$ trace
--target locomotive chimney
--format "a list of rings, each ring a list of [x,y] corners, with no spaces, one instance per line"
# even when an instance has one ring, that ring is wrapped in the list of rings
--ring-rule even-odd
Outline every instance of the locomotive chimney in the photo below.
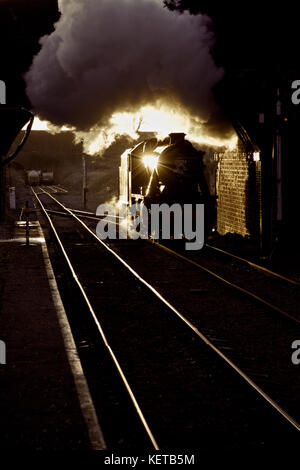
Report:
[[[169,134],[170,140],[170,145],[175,144],[177,144],[183,142],[185,139],[185,133],[171,133]]]

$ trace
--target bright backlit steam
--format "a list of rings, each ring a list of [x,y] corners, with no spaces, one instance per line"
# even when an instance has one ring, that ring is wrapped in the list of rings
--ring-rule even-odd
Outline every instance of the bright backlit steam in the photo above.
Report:
[[[149,105],[143,107],[136,113],[116,113],[111,117],[109,126],[101,128],[95,127],[87,132],[76,132],[77,140],[83,139],[85,146],[85,151],[89,154],[99,153],[104,149],[108,147],[115,141],[118,136],[126,135],[134,140],[139,138],[138,132],[151,132],[156,133],[158,139],[163,139],[172,132],[184,132],[189,140],[194,143],[216,146],[225,146],[231,148],[235,147],[237,139],[231,132],[228,137],[218,137],[213,135],[209,135],[204,123],[196,116],[192,117],[189,113],[178,106],[178,111],[166,105],[157,104],[157,107]]]
[[[172,132],[184,132],[189,140],[196,144],[202,144],[220,147],[224,146],[231,149],[235,147],[237,140],[237,136],[232,134],[227,137],[218,137],[208,134],[205,127],[199,118],[190,116],[187,111],[181,110],[177,111],[162,105],[156,107],[148,105],[141,108],[139,112],[135,113],[116,113],[112,115],[109,121],[109,126],[100,128],[98,125],[86,132],[65,126],[59,127],[47,121],[43,121],[36,117],[34,121],[33,130],[43,130],[54,134],[63,131],[71,131],[74,133],[76,142],[83,142],[85,152],[90,155],[99,154],[110,146],[119,136],[127,136],[134,140],[139,138],[138,132],[148,132],[155,133],[158,139],[163,139]]]
[[[32,129],[34,131],[46,131],[53,134],[65,131],[71,131],[76,129],[66,126],[61,126],[63,127],[57,126],[55,125],[50,122],[45,120],[41,120],[38,116],[35,116],[34,119]],[[26,129],[27,125],[25,125],[22,130]]]
[[[117,136],[126,135],[135,140],[138,131],[158,132],[159,136],[165,137],[170,132],[185,132],[191,141],[217,143],[216,135],[228,138],[230,131],[220,119],[214,100],[212,90],[223,76],[223,70],[216,66],[211,55],[214,38],[211,21],[206,15],[177,14],[163,7],[163,0],[59,0],[60,18],[51,34],[40,39],[41,49],[34,59],[31,67],[25,76],[28,96],[40,119],[49,121],[59,128],[63,126],[75,129],[77,141],[83,140],[85,151],[91,154],[100,153],[114,142]],[[49,130],[55,132],[57,127]]]

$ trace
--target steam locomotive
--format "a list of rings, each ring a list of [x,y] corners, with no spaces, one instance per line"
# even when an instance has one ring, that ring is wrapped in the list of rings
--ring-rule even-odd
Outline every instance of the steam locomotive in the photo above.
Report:
[[[185,137],[185,133],[172,133],[165,139],[160,141],[154,137],[148,138],[137,145],[132,149],[125,151],[121,157],[121,164],[119,168],[119,201],[124,204],[131,205],[142,201],[149,210],[152,204],[161,204],[166,203],[170,205],[175,204],[204,204],[206,233],[213,227],[215,218],[215,196],[211,195],[205,176],[203,158],[205,152],[197,150]]]

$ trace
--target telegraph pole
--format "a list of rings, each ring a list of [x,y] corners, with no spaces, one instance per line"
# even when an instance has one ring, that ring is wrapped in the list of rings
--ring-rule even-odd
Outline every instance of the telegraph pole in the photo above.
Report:
[[[86,209],[87,201],[87,190],[88,192],[87,183],[87,173],[86,160],[86,156],[83,152],[82,155],[82,167],[83,177],[82,196],[82,200],[83,208]]]

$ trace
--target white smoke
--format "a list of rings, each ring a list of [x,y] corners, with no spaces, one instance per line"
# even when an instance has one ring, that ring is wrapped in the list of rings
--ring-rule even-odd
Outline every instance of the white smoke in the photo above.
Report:
[[[158,102],[181,107],[203,120],[208,120],[215,107],[211,88],[222,78],[223,71],[215,65],[210,52],[214,39],[210,19],[204,15],[191,16],[188,12],[180,15],[163,7],[163,0],[59,0],[60,18],[56,24],[54,32],[40,40],[42,46],[31,67],[25,76],[28,96],[35,110],[41,117],[57,125],[75,126],[77,130],[86,131],[91,129],[108,128],[112,114],[125,112],[132,113],[147,105],[154,105]]]

